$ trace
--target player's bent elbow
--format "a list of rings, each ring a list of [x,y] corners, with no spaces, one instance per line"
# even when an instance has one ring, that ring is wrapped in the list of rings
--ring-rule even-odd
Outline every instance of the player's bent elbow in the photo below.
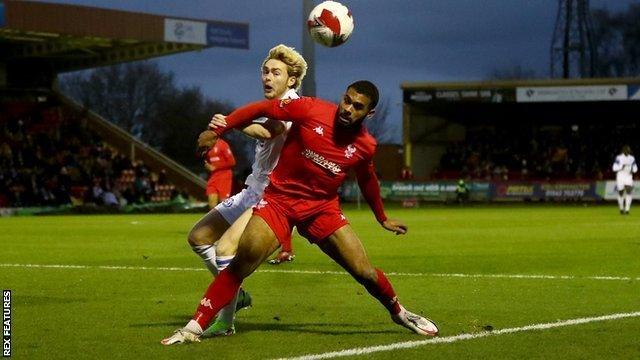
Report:
[[[286,129],[284,124],[281,122],[276,122],[270,132],[270,135],[274,137],[275,137],[285,132]]]

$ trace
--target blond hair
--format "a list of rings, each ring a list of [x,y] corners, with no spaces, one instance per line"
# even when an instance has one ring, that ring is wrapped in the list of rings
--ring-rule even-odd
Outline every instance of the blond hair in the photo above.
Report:
[[[299,53],[293,48],[282,44],[280,44],[270,49],[268,56],[264,60],[262,64],[263,68],[267,61],[273,59],[281,61],[287,66],[287,73],[289,77],[293,76],[297,79],[293,85],[294,90],[299,90],[302,81],[306,74],[307,68],[307,63],[300,53]]]

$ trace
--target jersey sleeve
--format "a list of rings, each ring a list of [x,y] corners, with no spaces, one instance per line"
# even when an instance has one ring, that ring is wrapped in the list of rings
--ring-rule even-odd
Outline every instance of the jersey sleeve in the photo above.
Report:
[[[249,123],[258,118],[263,117],[279,120],[295,122],[302,121],[306,118],[313,103],[313,98],[302,98],[298,99],[266,100],[252,103],[237,109],[226,117],[227,127],[214,129],[217,134],[220,135],[229,130]]]
[[[210,164],[214,167],[214,171],[217,171],[231,169],[236,163],[235,159],[231,150],[229,146],[226,142],[219,140],[216,145],[218,152],[218,156],[214,157]]]
[[[620,158],[621,157],[617,156],[613,164],[612,169],[614,172],[618,172],[618,171],[622,170],[623,166],[623,165],[620,160]]]
[[[356,175],[359,187],[366,201],[375,215],[377,221],[381,223],[387,220],[380,192],[379,182],[375,172],[375,168],[372,160],[365,160],[358,164],[355,168]]]

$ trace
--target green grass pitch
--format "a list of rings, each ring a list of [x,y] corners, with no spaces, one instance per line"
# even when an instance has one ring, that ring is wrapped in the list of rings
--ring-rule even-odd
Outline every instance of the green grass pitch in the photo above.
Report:
[[[324,254],[300,237],[294,238],[295,262],[277,267],[265,264],[244,283],[253,296],[255,306],[238,314],[236,336],[204,340],[198,344],[164,347],[158,341],[189,320],[211,278],[186,243],[186,234],[199,215],[175,215],[68,216],[0,218],[0,288],[13,290],[12,349],[16,359],[121,358],[150,359],[202,358],[221,359],[267,359],[291,357],[425,340],[392,323],[384,309]],[[391,217],[402,219],[410,226],[407,236],[394,236],[377,225],[370,211],[350,209],[345,212],[362,240],[373,263],[388,273],[402,304],[437,321],[443,339],[462,334],[481,334],[490,328],[496,335],[441,343],[423,343],[415,347],[376,352],[348,358],[399,359],[565,359],[640,358],[640,316],[630,317],[501,334],[500,330],[538,324],[640,311],[640,212],[625,216],[619,215],[615,206],[569,206],[530,206],[437,207],[387,210]]]

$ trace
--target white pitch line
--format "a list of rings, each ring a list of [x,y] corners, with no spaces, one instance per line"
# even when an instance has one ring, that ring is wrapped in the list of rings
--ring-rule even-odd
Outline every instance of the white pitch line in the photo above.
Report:
[[[537,330],[543,330],[576,325],[597,322],[620,319],[638,317],[640,316],[640,311],[637,312],[621,313],[592,317],[581,318],[565,320],[560,320],[556,322],[535,324],[519,327],[509,328],[492,331],[488,331],[472,334],[463,334],[445,337],[440,337],[417,341],[402,342],[375,346],[355,348],[338,351],[316,354],[311,354],[288,358],[280,358],[277,360],[316,360],[359,355],[403,349],[408,349],[435,344],[448,343],[485,337]]]
[[[453,273],[416,273],[394,272],[385,273],[390,276],[423,277],[439,277],[462,278],[495,278],[518,279],[539,279],[562,280],[595,280],[618,281],[640,281],[640,277],[602,276],[587,276],[557,275],[521,274],[475,274]],[[3,263],[0,267],[37,268],[72,269],[91,269],[114,270],[170,271],[209,271],[204,268],[164,267],[126,266],[85,265],[45,264],[17,264]],[[261,269],[256,272],[263,273],[307,274],[318,275],[348,275],[345,271],[295,270],[291,270]]]

